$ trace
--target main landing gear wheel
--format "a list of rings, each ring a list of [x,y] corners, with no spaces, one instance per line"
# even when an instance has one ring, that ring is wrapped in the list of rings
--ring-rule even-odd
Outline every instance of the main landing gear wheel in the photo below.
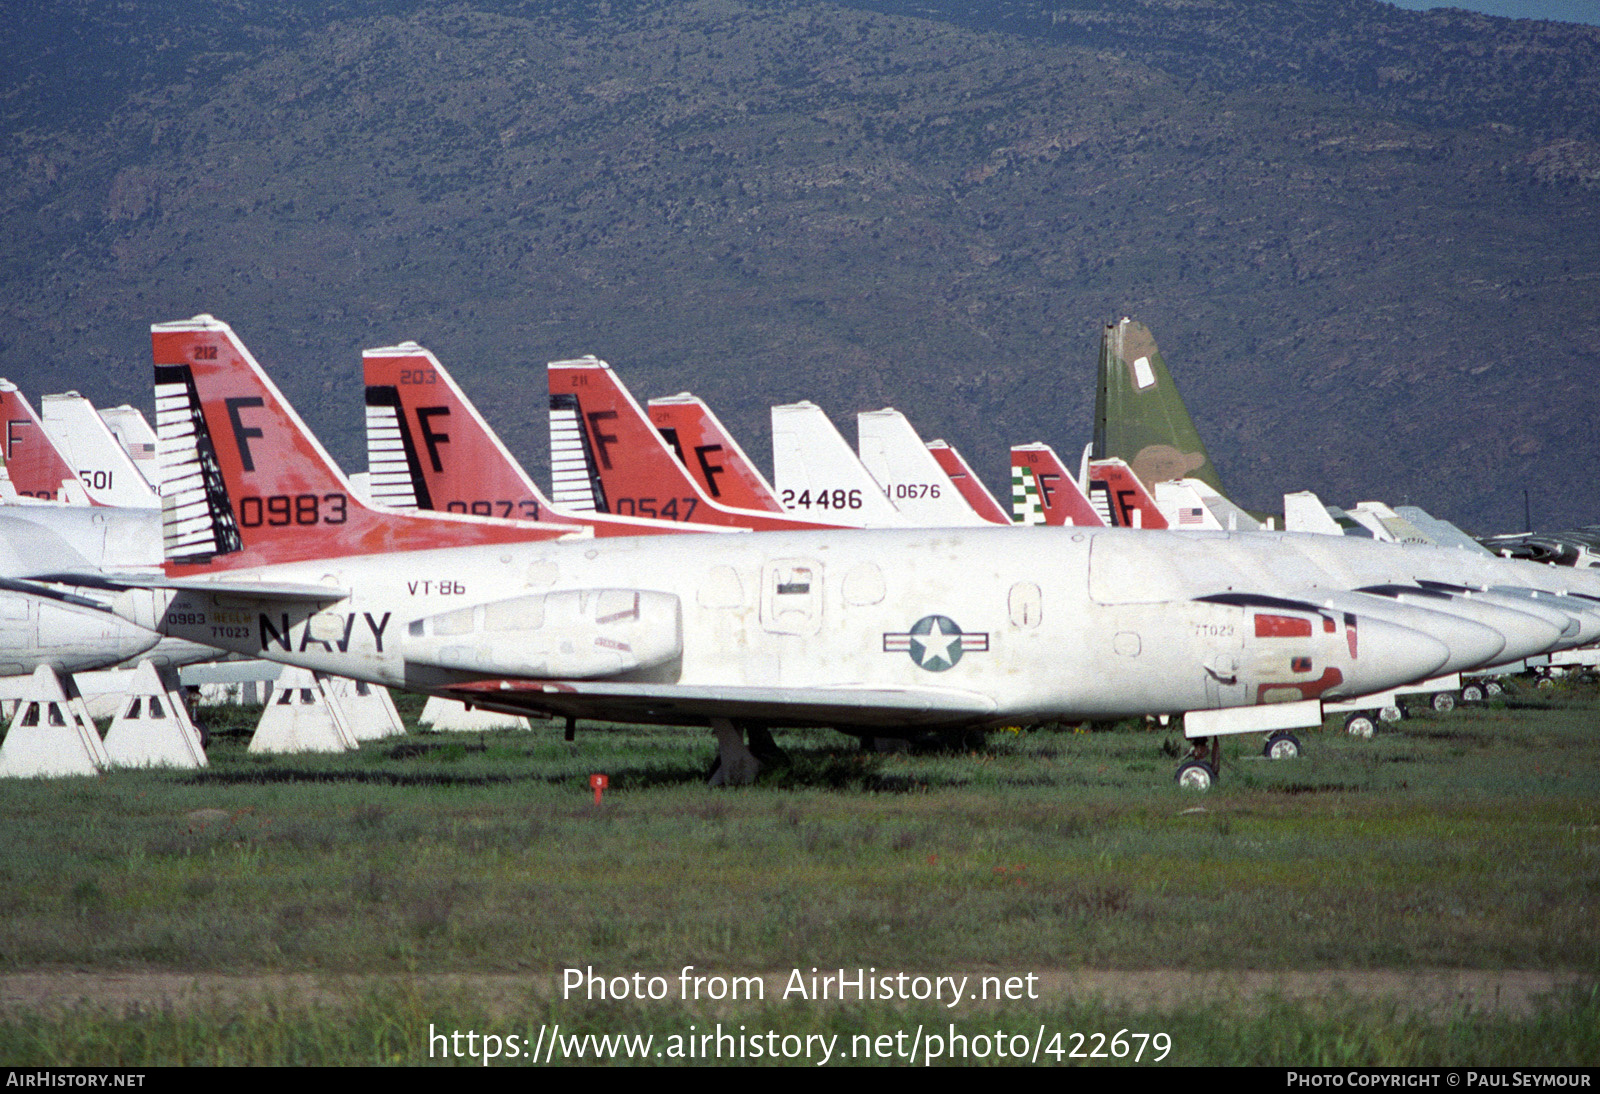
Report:
[[[1397,704],[1393,705],[1387,706],[1379,710],[1377,716],[1380,721],[1391,724],[1397,724],[1403,719],[1404,713],[1401,707]]]
[[[1279,731],[1272,734],[1265,743],[1263,750],[1264,756],[1273,760],[1292,759],[1298,758],[1301,754],[1301,745],[1295,735],[1287,731]]]
[[[1194,738],[1191,752],[1180,765],[1175,776],[1176,783],[1187,790],[1208,791],[1219,778],[1221,763],[1220,737]]]
[[[1475,705],[1480,705],[1485,702],[1487,693],[1483,685],[1470,683],[1463,686],[1461,693],[1462,704]]]
[[[1345,730],[1350,736],[1365,739],[1373,738],[1378,724],[1373,717],[1366,713],[1358,712],[1350,714],[1346,719],[1344,725]]]
[[[1449,713],[1455,709],[1456,703],[1455,695],[1450,691],[1435,692],[1430,699],[1430,705],[1433,711],[1443,714]]]

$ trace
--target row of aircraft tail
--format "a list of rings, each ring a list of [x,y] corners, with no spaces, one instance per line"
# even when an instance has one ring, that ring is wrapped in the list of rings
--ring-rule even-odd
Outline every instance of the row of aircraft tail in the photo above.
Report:
[[[871,738],[1032,722],[1180,714],[1197,751],[1178,771],[1185,785],[1210,785],[1220,735],[1262,732],[1269,756],[1298,755],[1296,731],[1345,710],[1356,732],[1405,692],[1458,693],[1467,674],[1579,649],[1600,638],[1600,576],[1498,559],[1443,521],[1371,503],[1335,511],[1308,494],[1286,497],[1283,530],[1230,502],[1147,329],[1127,319],[1104,330],[1093,444],[1071,470],[1047,443],[1012,448],[1010,516],[950,443],[923,442],[898,410],[861,413],[855,450],[813,403],[774,407],[771,483],[707,406],[689,393],[638,403],[605,362],[589,356],[548,366],[552,489],[541,492],[432,353],[412,342],[364,353],[368,470],[360,487],[347,480],[228,325],[204,316],[154,326],[156,433],[130,408],[99,414],[78,395],[45,397],[41,420],[11,384],[0,383],[5,422],[0,596],[95,629],[102,664],[170,647],[169,662],[225,652],[525,716],[710,726],[719,741],[719,781],[750,778],[778,727],[827,726]],[[89,668],[46,651],[43,622],[10,640],[11,674]]]

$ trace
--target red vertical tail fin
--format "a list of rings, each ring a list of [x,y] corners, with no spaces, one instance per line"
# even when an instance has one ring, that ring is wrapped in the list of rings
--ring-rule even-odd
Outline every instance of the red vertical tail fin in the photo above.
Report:
[[[642,409],[604,361],[589,357],[549,363],[552,499],[558,507],[578,513],[597,512],[761,530],[829,528],[834,525],[722,505],[707,496],[675,456]]]
[[[1091,527],[1104,526],[1106,522],[1097,513],[1059,457],[1048,444],[1036,443],[1012,447],[1013,503],[1017,521],[1021,523]]]
[[[229,326],[204,314],[191,320],[153,325],[158,441],[161,453],[165,554],[170,571],[247,567],[312,559],[548,538],[572,532],[568,527],[496,525],[468,518],[424,517],[371,510],[354,496],[346,479]]]
[[[505,519],[536,520],[551,518],[552,507],[434,355],[413,341],[363,352],[372,501],[394,508],[432,510]]]
[[[369,462],[373,500],[391,507],[430,510],[500,519],[535,520],[590,527],[597,536],[640,535],[716,530],[708,526],[593,513],[575,514],[556,508],[543,494],[434,355],[413,342],[364,352]]]
[[[1090,461],[1090,492],[1092,501],[1109,523],[1119,527],[1166,529],[1168,524],[1152,497],[1129,465],[1120,458]]]
[[[686,392],[678,395],[648,400],[648,409],[651,422],[704,493],[715,502],[735,508],[780,513],[783,509],[769,483],[707,405],[697,397]]]
[[[87,498],[75,472],[46,433],[41,422],[20,390],[8,381],[0,379],[0,452],[13,487],[20,495],[56,501],[76,500]]]
[[[990,523],[1005,524],[1013,523],[958,450],[943,440],[927,441],[927,448],[974,512]]]

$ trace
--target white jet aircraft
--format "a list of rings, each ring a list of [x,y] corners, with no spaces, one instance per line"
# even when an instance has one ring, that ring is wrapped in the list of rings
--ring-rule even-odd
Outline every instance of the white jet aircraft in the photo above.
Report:
[[[136,623],[252,655],[517,713],[715,727],[725,774],[746,778],[754,765],[740,730],[819,725],[873,737],[912,726],[950,728],[1184,712],[1191,737],[1320,723],[1320,699],[1373,692],[1432,675],[1458,654],[1449,616],[1424,630],[1286,595],[1332,581],[1299,554],[1294,536],[1215,535],[1196,562],[1200,536],[1081,528],[884,529],[598,538],[563,528],[383,512],[366,507],[228,326],[208,316],[153,327],[159,431],[166,467],[166,578],[125,584],[153,588],[157,599],[127,598]],[[1408,583],[1429,570],[1426,554],[1364,541],[1347,546],[1340,559],[1352,571]],[[1275,554],[1298,563],[1287,580],[1259,562]],[[1191,760],[1185,779],[1210,784],[1211,768]]]

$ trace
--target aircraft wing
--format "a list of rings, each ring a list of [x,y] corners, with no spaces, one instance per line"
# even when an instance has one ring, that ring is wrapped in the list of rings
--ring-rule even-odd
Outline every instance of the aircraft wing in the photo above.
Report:
[[[135,589],[162,589],[228,595],[261,600],[308,602],[330,602],[346,599],[350,590],[325,585],[241,580],[173,579],[160,574],[135,574],[117,575],[95,572],[61,572],[33,575],[33,580],[79,587],[119,591]]]
[[[879,726],[886,727],[971,725],[994,715],[997,705],[987,696],[957,689],[842,687],[789,688],[624,682],[488,680],[447,686],[439,694],[473,705],[520,714],[532,713],[629,722],[677,724],[720,718],[759,722],[769,726],[796,727]]]
[[[98,601],[68,593],[48,585],[28,580],[13,578],[0,578],[0,590],[13,592],[106,612],[113,611],[110,606]]]

